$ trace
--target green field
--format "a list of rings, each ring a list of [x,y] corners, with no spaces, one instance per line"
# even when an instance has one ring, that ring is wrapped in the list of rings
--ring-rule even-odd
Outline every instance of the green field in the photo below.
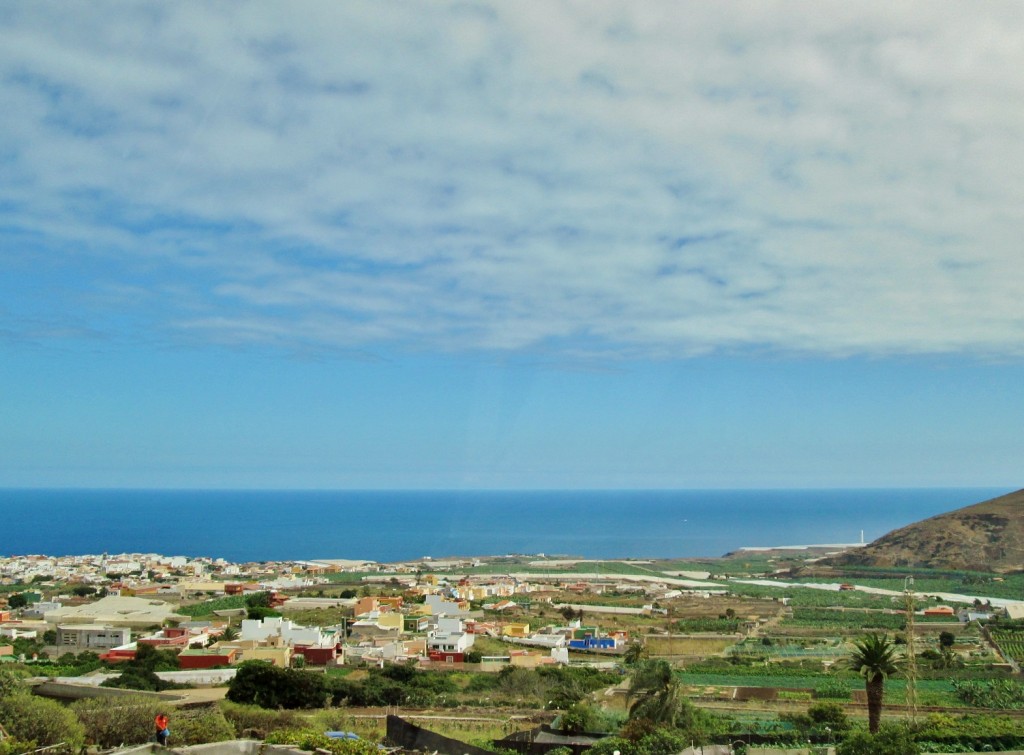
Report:
[[[1001,630],[993,630],[991,633],[992,638],[997,644],[1002,652],[1007,656],[1017,661],[1024,661],[1024,631],[1012,630],[1013,631]]]
[[[906,621],[903,613],[885,613],[878,611],[850,610],[838,610],[826,608],[794,607],[792,617],[788,617],[781,622],[782,626],[807,627],[814,627],[826,630],[831,628],[840,629],[865,629],[904,630]]]
[[[227,597],[216,598],[199,603],[190,605],[183,605],[176,609],[177,613],[195,618],[212,616],[214,611],[244,608],[246,605],[245,600],[245,596],[225,596]]]

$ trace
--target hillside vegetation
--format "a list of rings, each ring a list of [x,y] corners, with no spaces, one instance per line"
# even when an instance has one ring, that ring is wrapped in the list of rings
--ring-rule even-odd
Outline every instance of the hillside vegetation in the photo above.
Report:
[[[1007,573],[1024,570],[1024,489],[1012,493],[930,518],[896,530],[862,548],[847,552],[831,560],[834,565],[854,565],[888,567],[903,566]]]

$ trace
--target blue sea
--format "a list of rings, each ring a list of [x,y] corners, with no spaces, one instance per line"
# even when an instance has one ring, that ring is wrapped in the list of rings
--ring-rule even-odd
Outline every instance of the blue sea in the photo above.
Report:
[[[929,489],[584,491],[258,491],[0,489],[0,555],[149,552],[173,555],[221,557],[233,562],[315,559],[366,559],[385,562],[430,557],[526,554],[568,555],[591,558],[717,557],[741,547],[847,543],[871,540],[904,525],[1009,492],[1004,489],[980,488]]]

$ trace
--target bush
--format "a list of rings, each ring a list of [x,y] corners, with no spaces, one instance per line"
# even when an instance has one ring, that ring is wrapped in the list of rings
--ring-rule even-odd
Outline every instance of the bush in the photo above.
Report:
[[[28,599],[26,595],[22,593],[16,593],[11,595],[7,599],[9,609],[15,609],[22,608],[28,605]]]
[[[912,733],[908,728],[901,726],[883,726],[877,734],[873,735],[863,730],[853,733],[837,746],[837,755],[917,755],[921,750]]]
[[[208,709],[192,715],[181,715],[176,722],[172,722],[172,740],[175,746],[183,746],[231,740],[236,737],[234,729],[219,709]]]
[[[225,700],[221,702],[220,707],[222,714],[231,725],[237,737],[249,737],[264,740],[269,733],[280,730],[300,728],[303,722],[301,715],[290,710],[268,710],[255,705],[239,704]]]
[[[262,661],[248,661],[241,664],[235,677],[231,680],[226,697],[232,702],[258,705],[264,708],[283,708],[290,709],[323,707],[329,697],[324,675],[312,672],[282,669]]]
[[[26,741],[10,737],[0,738],[0,755],[21,755],[24,753],[30,752],[36,749],[37,745],[34,741]]]
[[[465,692],[488,692],[497,688],[499,681],[500,674],[486,673],[475,673],[470,676],[469,682],[465,686]]]
[[[28,672],[18,671],[11,669],[0,668],[0,699],[10,695],[27,691],[24,682]]]
[[[680,732],[663,729],[657,729],[637,742],[637,755],[670,755],[680,752],[689,745],[689,740]]]
[[[262,591],[249,594],[244,597],[244,603],[249,608],[270,608],[272,601],[270,591]]]
[[[32,740],[42,747],[63,743],[75,750],[83,744],[85,737],[85,730],[72,711],[53,701],[26,693],[16,693],[0,699],[0,718],[10,736],[23,740]]]
[[[608,737],[600,740],[587,750],[588,755],[613,755],[614,751],[619,751],[621,755],[640,755],[636,744],[628,739],[621,737]]]
[[[840,733],[849,730],[850,724],[847,716],[842,706],[831,702],[822,702],[810,705],[807,712],[808,717],[819,730],[824,730],[827,726],[833,733]]]
[[[380,750],[375,744],[365,740],[332,739],[321,732],[311,729],[289,729],[276,731],[267,737],[266,742],[270,744],[290,744],[307,751],[326,750],[339,755],[380,755]]]
[[[99,698],[83,699],[72,704],[71,709],[84,727],[87,740],[102,748],[113,748],[122,745],[142,744],[152,739],[154,735],[154,719],[166,706],[147,697],[133,695],[118,698],[114,700]]]
[[[561,717],[561,730],[571,734],[577,734],[597,731],[601,723],[601,716],[594,708],[584,703],[575,703]]]
[[[265,618],[283,616],[280,612],[265,607],[255,606],[247,608],[247,618],[250,620],[261,620]]]
[[[101,683],[101,687],[129,689],[141,691],[161,691],[178,685],[172,682],[166,682],[158,677],[155,672],[142,669],[127,669],[119,675],[108,679]]]

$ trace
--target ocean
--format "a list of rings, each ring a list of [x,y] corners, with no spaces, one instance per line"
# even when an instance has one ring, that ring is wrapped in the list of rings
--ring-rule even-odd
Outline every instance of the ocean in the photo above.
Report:
[[[990,488],[921,489],[524,491],[257,491],[0,489],[0,555],[113,553],[132,552],[223,558],[234,562],[317,559],[365,559],[386,562],[431,557],[524,554],[566,555],[589,558],[652,558],[717,557],[741,547],[849,543],[873,539],[903,525],[1009,492]]]

